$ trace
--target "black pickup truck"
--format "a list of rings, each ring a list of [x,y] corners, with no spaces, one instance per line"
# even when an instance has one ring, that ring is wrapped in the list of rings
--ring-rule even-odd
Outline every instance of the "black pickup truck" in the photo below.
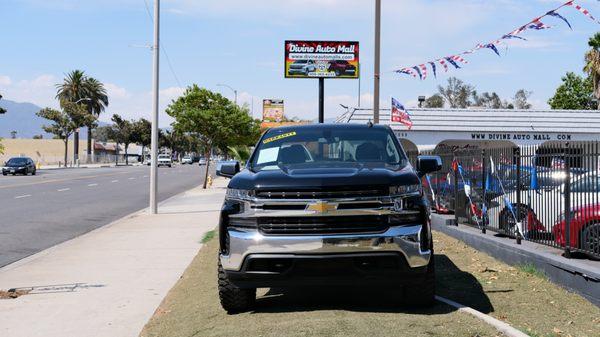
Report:
[[[245,311],[251,308],[255,300],[257,288],[270,287],[280,288],[311,285],[353,285],[359,282],[403,288],[406,302],[429,306],[434,300],[435,287],[433,255],[428,201],[424,198],[420,179],[423,175],[441,169],[440,157],[419,157],[417,167],[411,166],[397,138],[389,127],[376,125],[320,124],[270,129],[262,136],[244,169],[236,162],[223,164],[216,174],[231,178],[222,210],[219,229],[220,247],[218,270],[220,299],[223,308],[230,313]]]

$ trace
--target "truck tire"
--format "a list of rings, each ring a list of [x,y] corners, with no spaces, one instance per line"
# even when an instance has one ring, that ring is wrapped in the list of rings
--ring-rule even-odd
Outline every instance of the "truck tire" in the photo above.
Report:
[[[234,314],[244,312],[250,310],[254,305],[256,297],[256,289],[243,289],[236,286],[230,282],[219,260],[218,267],[218,285],[220,302],[223,309],[229,314]]]
[[[432,252],[431,258],[427,268],[427,270],[423,280],[419,284],[406,286],[404,294],[404,302],[413,307],[429,307],[435,304],[435,265],[433,251]]]

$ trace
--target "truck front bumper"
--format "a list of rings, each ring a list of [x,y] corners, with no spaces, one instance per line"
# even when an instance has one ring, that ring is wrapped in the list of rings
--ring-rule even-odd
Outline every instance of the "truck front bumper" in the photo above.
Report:
[[[407,275],[423,274],[426,270],[432,255],[431,249],[423,252],[420,248],[421,225],[391,227],[383,233],[367,234],[312,236],[280,236],[264,235],[255,230],[243,231],[235,229],[228,229],[229,250],[228,254],[220,254],[220,261],[231,281],[242,287],[269,287],[299,285],[322,284],[326,281],[333,281],[337,284],[344,283],[352,284],[357,281],[373,280],[397,283],[399,279],[405,279]]]

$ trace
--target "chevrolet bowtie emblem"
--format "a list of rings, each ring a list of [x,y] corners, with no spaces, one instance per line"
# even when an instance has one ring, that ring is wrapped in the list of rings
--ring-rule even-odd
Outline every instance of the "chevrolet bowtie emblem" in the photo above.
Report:
[[[336,210],[338,206],[337,204],[324,202],[325,201],[322,201],[311,204],[309,204],[306,209],[306,210],[315,212],[316,213],[325,213]]]

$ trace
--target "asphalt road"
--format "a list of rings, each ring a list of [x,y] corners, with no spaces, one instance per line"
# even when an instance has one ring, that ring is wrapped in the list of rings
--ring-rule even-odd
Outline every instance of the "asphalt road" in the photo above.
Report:
[[[150,169],[146,166],[129,167],[72,169],[62,170],[39,170],[36,176],[0,176],[0,267],[1,267],[107,224],[131,213],[148,207],[148,198]],[[168,168],[159,168],[158,198],[159,202],[203,183],[205,168],[195,164]]]

